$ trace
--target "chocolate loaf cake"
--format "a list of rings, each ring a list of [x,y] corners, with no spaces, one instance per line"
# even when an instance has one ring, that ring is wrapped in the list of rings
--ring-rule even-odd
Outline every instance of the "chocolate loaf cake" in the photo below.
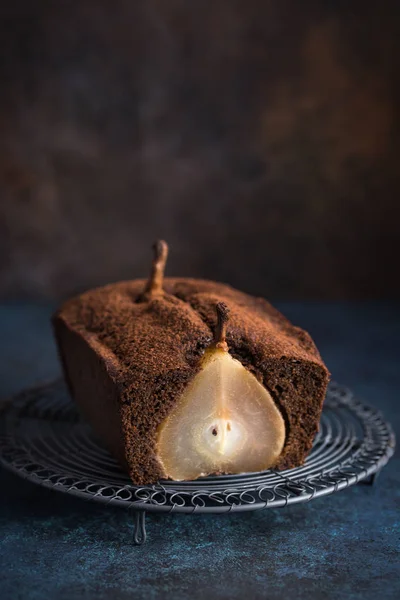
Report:
[[[271,467],[285,469],[301,465],[310,449],[318,426],[329,374],[310,336],[287,320],[264,299],[253,297],[220,283],[186,278],[163,278],[168,246],[161,242],[156,245],[156,254],[150,279],[121,282],[87,292],[66,302],[53,317],[53,325],[65,374],[71,393],[98,436],[128,471],[133,482],[140,485],[153,483],[161,478],[188,479],[208,474],[253,471]]]

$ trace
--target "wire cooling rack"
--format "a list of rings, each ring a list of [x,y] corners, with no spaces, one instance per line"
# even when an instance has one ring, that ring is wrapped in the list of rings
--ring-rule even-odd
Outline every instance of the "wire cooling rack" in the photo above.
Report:
[[[363,480],[371,481],[394,453],[395,440],[392,429],[379,412],[355,399],[349,390],[334,383],[329,386],[322,415],[320,430],[304,466],[280,472],[274,470],[231,476],[205,477],[195,481],[179,482],[163,480],[151,486],[134,486],[118,464],[96,440],[89,426],[83,421],[69,397],[64,383],[60,380],[22,393],[4,407],[0,415],[0,465],[37,484],[86,499],[136,510],[134,541],[138,545],[146,540],[145,511],[198,513],[203,512],[219,513],[277,507],[306,501],[344,489]]]

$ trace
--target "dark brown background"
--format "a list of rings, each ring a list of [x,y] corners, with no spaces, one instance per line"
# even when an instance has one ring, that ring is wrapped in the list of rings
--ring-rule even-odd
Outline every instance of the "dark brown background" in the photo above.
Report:
[[[147,273],[152,239],[162,235],[172,245],[168,273],[222,279],[248,291],[276,298],[324,298],[391,297],[398,295],[399,181],[399,1],[200,0],[128,0],[67,2],[16,0],[0,8],[0,295],[62,296],[110,280],[140,276]]]

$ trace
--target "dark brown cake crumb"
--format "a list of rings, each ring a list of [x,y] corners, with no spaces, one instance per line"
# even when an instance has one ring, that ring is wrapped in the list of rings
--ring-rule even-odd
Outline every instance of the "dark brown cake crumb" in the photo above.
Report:
[[[90,291],[65,303],[52,319],[66,377],[72,394],[97,434],[115,456],[126,466],[134,483],[142,485],[154,482],[165,475],[155,453],[157,427],[168,415],[188,384],[199,370],[201,356],[212,341],[216,325],[216,305],[221,302],[230,310],[226,338],[230,353],[252,372],[271,394],[286,422],[286,441],[276,468],[284,469],[301,465],[310,449],[318,426],[329,374],[310,336],[302,330],[294,326],[265,300],[247,295],[223,284],[203,280],[168,278],[163,283],[164,293],[142,298],[147,281],[139,280],[118,283]]]

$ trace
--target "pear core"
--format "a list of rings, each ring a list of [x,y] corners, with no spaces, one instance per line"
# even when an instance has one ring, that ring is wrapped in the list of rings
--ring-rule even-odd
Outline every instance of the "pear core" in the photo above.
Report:
[[[157,442],[157,455],[167,477],[176,480],[188,480],[215,473],[240,473],[264,470],[274,465],[282,451],[285,439],[285,423],[270,394],[246,368],[226,351],[215,347],[206,352],[200,371],[186,389],[173,410],[159,427]]]

